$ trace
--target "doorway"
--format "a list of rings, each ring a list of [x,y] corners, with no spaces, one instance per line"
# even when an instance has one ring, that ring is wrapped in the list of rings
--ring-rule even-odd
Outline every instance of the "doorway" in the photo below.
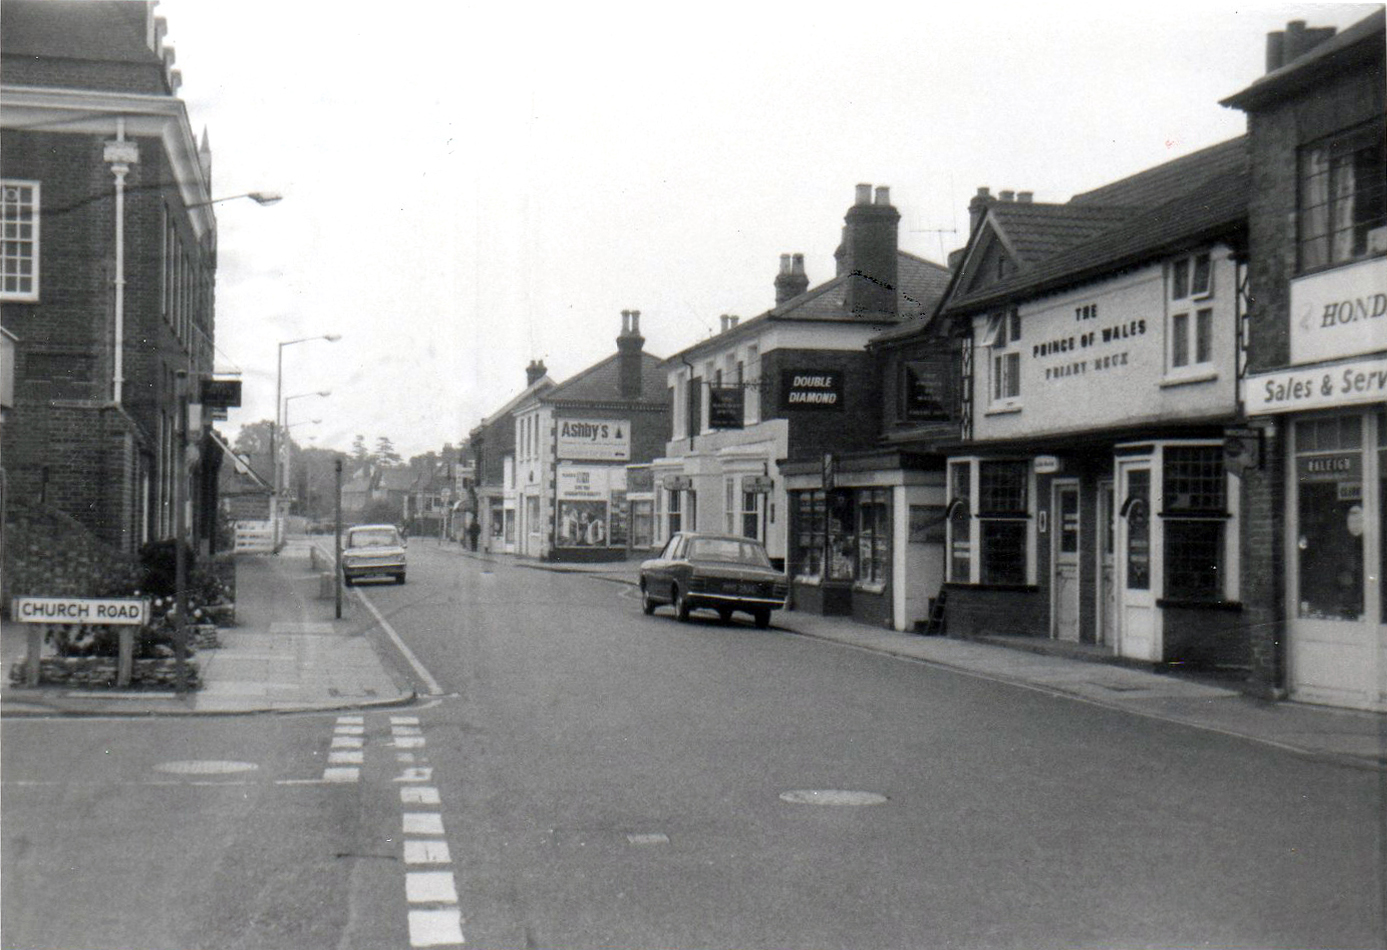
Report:
[[[1116,519],[1116,580],[1117,653],[1122,656],[1153,661],[1160,659],[1159,630],[1153,583],[1152,464],[1149,458],[1119,459],[1117,466],[1118,496],[1121,500]]]
[[[1052,486],[1053,536],[1052,581],[1053,602],[1052,611],[1052,638],[1077,643],[1080,638],[1080,497],[1078,481],[1073,479],[1056,479]]]

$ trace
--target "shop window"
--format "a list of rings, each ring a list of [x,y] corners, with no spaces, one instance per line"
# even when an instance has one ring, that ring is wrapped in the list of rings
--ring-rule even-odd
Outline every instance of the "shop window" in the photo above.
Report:
[[[1300,420],[1295,425],[1297,516],[1297,572],[1299,595],[1297,613],[1300,618],[1327,620],[1362,620],[1365,612],[1365,578],[1362,417],[1356,414]]]
[[[1299,157],[1299,202],[1298,233],[1300,269],[1306,271],[1387,252],[1387,161],[1383,122],[1379,120],[1357,129],[1341,133],[1302,148]]]
[[[1165,568],[1164,594],[1168,598],[1179,600],[1212,601],[1222,599],[1224,587],[1224,561],[1225,535],[1228,519],[1223,447],[1172,447],[1165,449],[1163,492],[1163,509]]]
[[[890,534],[889,505],[889,489],[873,489],[859,492],[857,502],[857,578],[861,583],[882,584],[886,582],[890,566],[889,544]]]
[[[797,508],[795,539],[796,549],[794,559],[799,577],[818,578],[823,575],[824,554],[826,534],[826,494],[820,491],[795,492]]]
[[[3,253],[0,257],[0,299],[37,301],[39,295],[40,213],[40,182],[6,180],[0,183],[0,225],[3,229]]]
[[[979,577],[983,584],[1025,584],[1027,577],[1029,517],[1028,504],[1030,465],[1024,461],[980,461],[978,468]]]

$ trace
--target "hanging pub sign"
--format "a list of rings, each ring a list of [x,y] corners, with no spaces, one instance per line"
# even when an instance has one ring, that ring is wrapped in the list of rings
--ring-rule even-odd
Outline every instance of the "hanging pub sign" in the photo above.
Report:
[[[241,407],[242,380],[238,379],[201,378],[200,383],[199,403],[212,410],[221,410]]]
[[[670,474],[665,474],[662,480],[662,487],[667,490],[674,491],[687,491],[692,489],[692,478],[686,475]]]
[[[744,409],[743,389],[739,386],[714,386],[709,386],[709,428],[714,429],[743,429]]]
[[[774,484],[773,478],[769,476],[749,476],[743,476],[742,483],[742,492],[752,494],[768,494],[772,492]]]
[[[844,407],[844,382],[842,370],[834,369],[787,369],[782,371],[781,410],[808,410],[841,411]]]

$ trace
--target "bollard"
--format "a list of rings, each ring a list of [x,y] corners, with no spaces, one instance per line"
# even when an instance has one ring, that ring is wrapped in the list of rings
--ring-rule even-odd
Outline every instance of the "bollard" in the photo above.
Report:
[[[135,627],[123,626],[118,630],[119,646],[119,653],[117,679],[117,688],[126,688],[130,686],[132,677]]]
[[[330,571],[319,573],[319,591],[318,595],[319,599],[329,599],[335,597],[335,574]]]
[[[26,685],[32,687],[38,686],[40,682],[40,659],[44,634],[47,629],[47,625],[35,624],[29,624],[27,643],[28,647],[28,655],[26,659]]]

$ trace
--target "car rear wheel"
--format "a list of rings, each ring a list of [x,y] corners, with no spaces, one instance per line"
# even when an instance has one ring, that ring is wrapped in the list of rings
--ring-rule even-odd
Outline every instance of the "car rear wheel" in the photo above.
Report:
[[[352,587],[354,584],[354,579],[348,575],[344,575],[343,580],[344,586],[348,587]]]
[[[725,625],[730,623],[733,615],[733,610],[730,608],[719,608],[718,612],[721,622]]]
[[[759,608],[753,612],[753,616],[756,627],[763,629],[768,628],[770,624],[771,612],[768,608]]]
[[[402,585],[406,583],[406,576],[403,572],[395,576],[395,580],[397,584]]]
[[[672,594],[673,600],[673,605],[677,619],[681,622],[688,622],[690,614],[690,606],[684,596],[682,591],[675,587]]]
[[[642,610],[645,615],[652,615],[655,611],[657,604],[646,587],[642,587],[641,593],[642,605]]]

